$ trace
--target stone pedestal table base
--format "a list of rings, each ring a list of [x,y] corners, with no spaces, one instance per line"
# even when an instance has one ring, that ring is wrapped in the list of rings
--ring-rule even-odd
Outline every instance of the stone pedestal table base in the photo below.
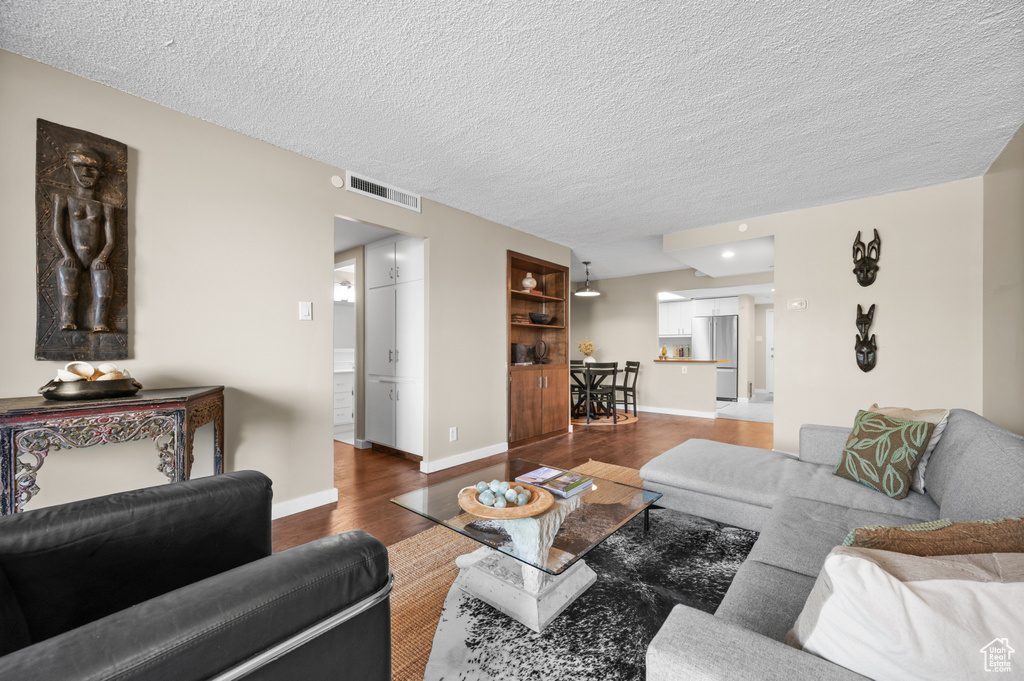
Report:
[[[471,553],[457,558],[456,563],[460,570],[454,585],[520,622],[539,634],[557,616],[596,581],[596,573],[581,560],[560,575],[553,576],[487,547],[483,547]]]

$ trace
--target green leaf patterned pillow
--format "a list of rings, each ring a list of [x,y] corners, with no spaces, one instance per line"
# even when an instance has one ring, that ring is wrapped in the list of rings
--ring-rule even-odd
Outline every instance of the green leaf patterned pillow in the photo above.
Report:
[[[935,425],[927,422],[901,419],[861,410],[856,416],[853,429],[834,472],[838,476],[858,482],[896,499],[904,499],[910,490],[914,471],[926,449]]]

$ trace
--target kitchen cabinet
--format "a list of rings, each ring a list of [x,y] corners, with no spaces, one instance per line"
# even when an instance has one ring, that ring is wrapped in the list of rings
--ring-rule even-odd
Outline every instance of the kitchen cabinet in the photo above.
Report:
[[[547,348],[546,363],[521,366],[511,366],[512,347],[506,347],[509,359],[508,439],[510,447],[531,441],[568,432],[569,420],[568,326],[567,313],[568,267],[509,251],[507,255],[507,292],[508,338],[510,343],[538,347],[542,341]],[[537,281],[536,293],[524,292],[521,283],[528,273]],[[527,319],[530,313],[544,313],[552,316],[548,324],[539,324]]]
[[[368,407],[366,415],[366,440],[418,456],[422,456],[423,424],[423,383],[412,380],[369,378],[366,385],[366,400]]]
[[[692,326],[693,306],[692,301],[665,301],[659,303],[659,336],[663,337],[674,336],[687,336],[692,334]]]
[[[693,301],[693,316],[719,316],[738,315],[739,309],[738,297],[726,297],[722,298],[700,299]]]
[[[738,297],[733,297],[717,298],[716,300],[718,304],[714,315],[719,316],[739,315],[739,306]]]
[[[422,280],[424,276],[424,259],[423,240],[411,237],[400,238],[396,237],[367,246],[365,250],[366,285],[368,289],[406,282]]]
[[[421,457],[423,449],[423,419],[424,331],[425,325],[423,243],[421,239],[404,237],[390,239],[367,246],[365,253],[367,287],[364,308],[364,363],[366,379],[366,440]]]

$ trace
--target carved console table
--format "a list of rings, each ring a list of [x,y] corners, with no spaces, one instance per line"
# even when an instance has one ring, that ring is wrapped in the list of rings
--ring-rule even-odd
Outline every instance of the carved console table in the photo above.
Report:
[[[172,389],[142,390],[133,396],[98,400],[50,401],[40,397],[6,398],[0,400],[0,516],[20,512],[31,498],[39,492],[36,477],[50,451],[148,439],[152,439],[157,450],[159,461],[157,468],[172,482],[189,479],[193,462],[192,452],[195,430],[206,423],[214,422],[214,474],[223,473],[224,426],[223,385]]]

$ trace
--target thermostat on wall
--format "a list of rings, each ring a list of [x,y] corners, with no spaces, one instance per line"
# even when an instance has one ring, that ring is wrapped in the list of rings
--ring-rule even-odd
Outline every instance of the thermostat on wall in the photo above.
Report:
[[[802,298],[795,298],[787,300],[787,309],[794,311],[802,311],[807,309],[808,304],[806,299]]]

